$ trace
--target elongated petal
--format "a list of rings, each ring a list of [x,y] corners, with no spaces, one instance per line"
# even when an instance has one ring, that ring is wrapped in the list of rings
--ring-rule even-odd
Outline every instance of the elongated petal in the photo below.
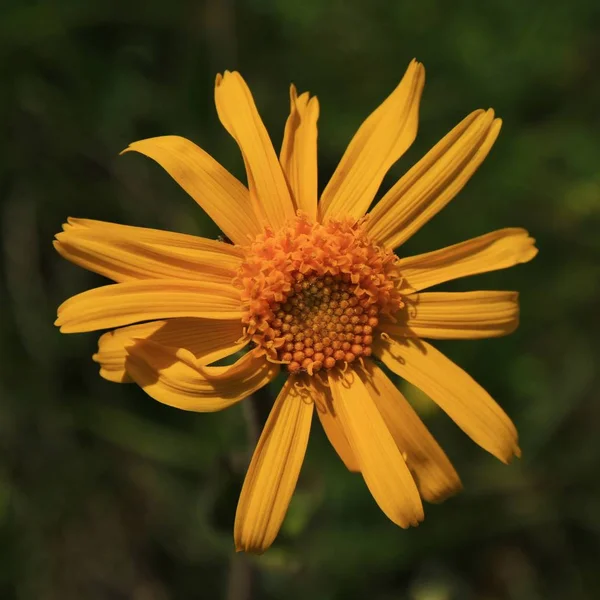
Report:
[[[273,542],[281,526],[296,485],[307,447],[313,411],[313,401],[294,388],[294,377],[289,377],[275,402],[254,453],[242,489],[235,518],[234,535],[236,550],[258,553],[264,552]]]
[[[167,347],[148,340],[138,340],[127,348],[128,356],[126,368],[132,379],[152,398],[164,404],[183,410],[202,412],[215,412],[228,407],[242,400],[255,391],[270,382],[279,373],[279,367],[266,361],[261,357],[255,357],[253,353],[248,353],[231,366],[215,367],[200,367],[195,358],[188,350]]]
[[[134,238],[138,241],[156,247],[174,250],[187,254],[192,258],[200,260],[208,258],[207,254],[222,263],[227,269],[238,270],[244,256],[244,251],[240,246],[192,235],[174,232],[119,224],[110,222],[70,217],[63,225],[63,230],[69,234],[74,233],[98,237],[106,236],[111,238],[126,239]]]
[[[197,317],[213,319],[240,320],[242,316],[239,294],[238,290],[232,286],[191,281],[169,280],[142,280],[109,285],[87,291],[70,298],[59,307],[55,325],[60,326],[62,333],[73,333],[103,329],[110,329],[138,322],[177,317]]]
[[[207,153],[187,139],[177,136],[162,136],[131,143],[124,152],[136,151],[154,160],[168,172],[173,178],[202,208],[226,235],[235,243],[243,245],[260,233],[262,229],[250,201],[248,191],[243,185]]]
[[[186,234],[88,219],[83,219],[70,217],[63,225],[64,233],[69,241],[72,236],[79,236],[91,239],[103,239],[113,244],[134,240],[138,243],[153,247],[159,251],[163,250],[184,256],[189,260],[205,265],[212,263],[228,271],[237,272],[243,260],[244,250],[239,246],[224,242]]]
[[[236,273],[232,266],[240,261],[223,252],[196,249],[189,251],[183,247],[175,248],[141,241],[134,231],[129,232],[98,229],[74,228],[57,234],[54,246],[63,257],[81,266],[118,282],[143,279],[187,279],[226,284],[230,284]]]
[[[133,382],[126,370],[127,347],[133,344],[135,340],[146,339],[164,346],[187,349],[194,355],[199,365],[206,365],[232,354],[242,349],[249,341],[243,337],[242,321],[187,318],[176,318],[132,325],[108,332],[100,337],[98,352],[93,355],[93,360],[100,364],[100,375],[106,379],[115,382]]]
[[[305,113],[309,100],[309,92],[305,92],[298,96],[296,86],[291,83],[290,90],[290,114],[285,125],[284,132],[280,154],[280,162],[285,175],[289,178],[285,168],[291,161],[294,151],[294,147],[295,135],[301,123],[301,115]]]
[[[486,157],[498,136],[501,126],[501,119],[494,119],[494,110],[480,111],[473,112],[451,131],[392,187],[371,212],[366,230],[375,241],[389,248],[395,248],[401,245],[445,206],[464,186]]]
[[[399,320],[395,323],[383,322],[381,329],[393,337],[419,337],[435,339],[481,339],[506,335],[517,329],[519,318],[518,293],[507,291],[475,291],[473,292],[438,292],[414,294],[406,298],[407,306],[395,317]]]
[[[505,463],[509,462],[514,455],[520,456],[516,429],[507,415],[482,387],[473,380],[467,373],[425,341],[419,340],[405,340],[401,343],[390,338],[387,342],[377,340],[374,345],[376,353],[388,368],[419,388],[440,406],[473,441]]]
[[[401,527],[416,526],[424,518],[422,505],[416,485],[404,459],[374,401],[361,379],[355,374],[351,374],[352,379],[348,380],[336,375],[330,375],[329,380],[334,401],[341,422],[358,461],[360,470],[367,485],[376,502],[389,519]]]
[[[367,118],[351,141],[329,183],[322,194],[319,210],[321,218],[347,216],[359,218],[366,213],[385,175],[389,169],[411,145],[417,134],[419,105],[425,78],[424,67],[414,60],[409,66],[401,82],[388,98]]]
[[[440,502],[461,489],[461,482],[454,468],[445,454],[409,403],[381,369],[370,361],[367,366],[368,375],[363,373],[361,377],[384,420],[416,481],[421,497],[430,502]]]
[[[290,115],[286,123],[280,158],[280,162],[290,188],[296,209],[300,209],[314,221],[317,216],[317,123],[319,115],[319,105],[316,96],[310,99],[307,91],[298,98],[295,86],[290,87]]]
[[[535,240],[529,236],[526,230],[519,228],[505,228],[435,251],[400,259],[398,267],[410,288],[417,291],[448,281],[463,277],[506,268],[528,261],[535,257],[538,251],[534,244]]]
[[[328,388],[318,383],[315,377],[315,381],[311,382],[311,386],[314,390],[317,398],[315,402],[318,416],[328,439],[340,458],[350,472],[359,472],[360,470],[356,456],[350,445],[339,416],[332,394]]]
[[[250,90],[239,73],[226,71],[223,76],[218,75],[216,80],[215,99],[218,114],[222,124],[239,145],[245,162],[249,186],[256,213],[267,224],[277,230],[296,214],[282,169],[266,129],[259,115]]]

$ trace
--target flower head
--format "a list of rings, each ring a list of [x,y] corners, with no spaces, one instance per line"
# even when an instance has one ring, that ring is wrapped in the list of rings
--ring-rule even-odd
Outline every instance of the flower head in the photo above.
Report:
[[[249,466],[238,505],[234,535],[237,550],[265,551],[277,535],[299,476],[315,410],[332,445],[349,470],[360,472],[378,505],[401,528],[423,520],[422,500],[440,501],[460,489],[460,480],[445,454],[373,357],[429,395],[474,441],[504,462],[519,454],[516,430],[507,415],[471,377],[436,350],[426,339],[474,339],[509,334],[519,323],[516,292],[423,292],[427,288],[457,278],[512,266],[532,259],[537,252],[526,230],[507,228],[422,255],[398,258],[395,251],[459,192],[490,151],[502,125],[491,110],[470,113],[391,188],[367,214],[385,175],[416,137],[424,68],[414,60],[397,88],[359,128],[319,200],[317,192],[317,138],[318,100],[290,89],[291,108],[278,158],[245,81],[236,72],[217,77],[215,95],[219,119],[241,148],[249,185],[245,187],[206,153],[184,137],[168,136],[139,141],[127,148],[153,158],[197,201],[233,243],[167,232],[70,218],[54,244],[63,257],[113,280],[113,284],[79,294],[61,305],[56,323],[67,333],[107,329],[94,356],[103,377],[114,382],[134,381],[158,401],[188,411],[216,411],[240,402],[284,370],[289,376],[275,402]],[[213,366],[214,361],[246,351],[230,366]]]

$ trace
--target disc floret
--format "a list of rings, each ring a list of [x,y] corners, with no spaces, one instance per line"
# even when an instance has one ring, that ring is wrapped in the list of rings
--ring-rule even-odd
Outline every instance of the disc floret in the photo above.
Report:
[[[371,345],[381,314],[391,315],[404,305],[398,289],[401,279],[394,253],[377,246],[365,236],[362,223],[348,220],[330,220],[324,224],[312,223],[301,214],[290,225],[277,232],[267,229],[250,245],[236,281],[242,289],[242,299],[247,309],[243,319],[257,351],[266,354],[268,359],[285,364],[291,373],[303,371],[311,375],[323,369],[329,370],[371,355]]]

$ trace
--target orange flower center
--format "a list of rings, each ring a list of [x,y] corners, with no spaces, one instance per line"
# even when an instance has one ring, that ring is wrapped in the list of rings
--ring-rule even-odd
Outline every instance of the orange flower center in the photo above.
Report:
[[[358,297],[354,292],[349,275],[319,277],[313,274],[307,277],[298,271],[294,278],[295,282],[284,303],[271,304],[273,318],[268,318],[269,337],[279,341],[274,346],[277,360],[286,363],[290,372],[306,371],[311,375],[323,368],[330,369],[341,362],[353,363],[359,356],[371,356],[372,331],[378,326],[379,306],[369,303],[368,296]]]
[[[380,314],[394,314],[403,304],[399,290],[400,277],[394,252],[375,246],[364,233],[362,223],[349,220],[330,220],[324,224],[312,223],[301,213],[290,225],[277,232],[267,229],[246,249],[246,256],[236,280],[241,289],[246,310],[243,320],[259,352],[265,354],[269,360],[285,364],[290,372],[306,372],[311,375],[323,369],[343,368],[361,357],[371,356],[373,335],[379,323]]]

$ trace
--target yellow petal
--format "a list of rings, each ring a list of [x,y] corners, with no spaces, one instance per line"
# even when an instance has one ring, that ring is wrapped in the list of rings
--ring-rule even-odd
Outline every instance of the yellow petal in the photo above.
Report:
[[[223,76],[218,75],[216,80],[215,99],[218,114],[222,124],[239,145],[245,163],[250,191],[256,214],[260,216],[264,222],[277,230],[296,215],[284,175],[267,131],[259,115],[250,90],[239,73],[226,71]]]
[[[390,338],[387,342],[376,340],[374,346],[375,352],[388,368],[419,388],[441,407],[473,441],[505,463],[509,462],[513,455],[520,456],[516,429],[507,415],[482,387],[478,384],[463,370],[429,344],[421,340],[405,340],[401,343]]]
[[[290,90],[290,114],[286,122],[280,153],[280,162],[287,177],[286,165],[290,163],[294,150],[295,135],[301,122],[301,114],[304,114],[309,100],[309,93],[305,92],[298,96],[296,86],[291,83]]]
[[[240,266],[241,260],[216,248],[201,250],[196,249],[188,250],[183,246],[179,247],[170,247],[141,240],[134,228],[121,230],[117,228],[69,228],[57,235],[54,245],[61,256],[82,267],[118,282],[143,279],[188,279],[225,284],[229,284],[236,275],[235,265]],[[206,240],[209,248],[211,240]]]
[[[294,387],[294,377],[289,377],[275,402],[254,453],[242,489],[235,518],[234,533],[236,550],[258,553],[262,553],[271,545],[279,531],[295,488],[307,447],[313,410],[313,401]]]
[[[98,352],[93,355],[93,360],[100,364],[100,373],[105,379],[116,382],[132,382],[126,371],[127,347],[133,344],[135,339],[147,339],[161,345],[178,348],[185,348],[194,355],[199,365],[206,365],[232,354],[242,349],[249,341],[243,337],[242,325],[241,321],[186,318],[177,318],[133,325],[108,332],[100,337]]]
[[[501,126],[501,119],[494,119],[494,110],[480,111],[473,112],[451,131],[392,187],[373,209],[366,227],[369,234],[375,241],[389,248],[395,248],[401,245],[445,206],[464,186],[486,157],[498,136]]]
[[[107,237],[123,239],[135,238],[138,242],[183,253],[191,258],[199,260],[218,260],[225,268],[237,271],[245,255],[243,248],[227,243],[192,235],[174,232],[120,224],[102,221],[69,217],[63,228],[66,233],[72,233],[85,234],[97,237]]]
[[[73,333],[114,328],[138,322],[177,317],[195,317],[230,320],[241,320],[242,314],[238,290],[232,286],[191,281],[173,280],[142,280],[108,285],[81,293],[65,301],[58,309],[58,317],[54,324],[60,326],[63,333]]]
[[[319,384],[317,378],[311,378],[310,384],[315,394],[316,398],[315,402],[318,416],[328,439],[349,471],[354,472],[359,472],[360,470],[356,456],[350,445],[347,437],[339,417],[334,400],[329,389],[323,385]]]
[[[406,307],[394,316],[399,320],[395,323],[384,322],[380,328],[392,337],[421,337],[435,339],[480,339],[506,335],[517,329],[519,317],[518,293],[506,291],[475,291],[473,292],[439,292],[415,294],[406,297]]]
[[[66,234],[118,240],[134,239],[138,242],[157,248],[175,252],[184,255],[188,258],[203,263],[215,262],[225,269],[237,272],[244,258],[244,250],[239,246],[224,242],[187,234],[94,220],[69,217],[63,228]]]
[[[262,230],[249,198],[248,190],[234,177],[207,153],[187,139],[177,136],[162,136],[131,143],[124,152],[136,151],[154,160],[168,172],[173,178],[202,208],[233,243],[244,245],[248,243],[250,239],[256,237]]]
[[[425,78],[424,68],[419,62],[412,61],[399,85],[385,101],[367,118],[351,141],[329,183],[322,194],[319,209],[321,220],[330,217],[350,216],[358,219],[366,213],[385,175],[389,169],[411,145],[417,134],[419,105]]]
[[[535,240],[529,236],[526,230],[519,228],[505,228],[436,251],[400,259],[397,266],[411,289],[418,291],[451,280],[463,277],[506,268],[528,261],[535,257],[538,251],[534,245]]]
[[[202,367],[202,372],[195,358],[188,350],[166,347],[148,340],[137,340],[127,350],[129,355],[126,362],[126,368],[131,377],[146,393],[159,402],[183,410],[202,412],[212,412],[224,409],[242,400],[271,381],[279,373],[279,367],[249,352],[231,366],[217,367]]]
[[[297,98],[296,88],[292,85],[290,89],[290,114],[286,123],[280,158],[281,165],[291,191],[295,207],[305,213],[314,221],[317,216],[317,122],[319,115],[319,105],[316,96],[310,99],[307,91]]]
[[[361,379],[354,373],[350,372],[351,379],[345,379],[338,375],[328,375],[334,402],[341,422],[358,461],[360,470],[367,485],[376,502],[389,519],[403,528],[417,525],[424,518],[422,505],[417,488],[408,468],[396,444],[373,399]]]
[[[367,368],[368,374],[362,373],[362,378],[416,481],[421,497],[430,502],[440,502],[461,490],[461,482],[455,470],[446,455],[405,398],[379,367],[369,361]]]

